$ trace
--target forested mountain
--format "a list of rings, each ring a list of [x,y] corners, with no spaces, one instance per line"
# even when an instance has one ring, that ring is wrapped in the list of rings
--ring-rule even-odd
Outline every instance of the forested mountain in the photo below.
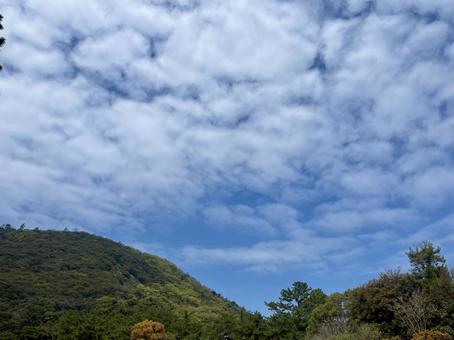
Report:
[[[222,340],[226,334],[228,339],[267,340],[395,340],[401,339],[424,340],[452,340],[454,333],[454,276],[441,253],[441,249],[426,241],[415,248],[410,248],[407,254],[412,270],[407,273],[396,270],[389,270],[370,282],[342,293],[325,294],[321,289],[312,289],[306,282],[296,282],[290,287],[282,290],[278,301],[265,302],[272,315],[265,317],[258,313],[250,313],[204,286],[169,262],[104,238],[81,232],[28,230],[24,228],[16,229],[4,224],[0,229],[0,339],[111,339]]]
[[[3,226],[0,230],[0,339],[44,339],[52,337],[60,339],[94,338],[105,339],[128,339],[133,324],[146,319],[153,319],[164,323],[169,331],[179,335],[192,334],[197,338],[213,339],[224,331],[213,326],[219,318],[239,318],[244,311],[236,304],[225,299],[180,270],[175,265],[161,258],[144,253],[107,239],[82,232],[47,231],[20,229]]]

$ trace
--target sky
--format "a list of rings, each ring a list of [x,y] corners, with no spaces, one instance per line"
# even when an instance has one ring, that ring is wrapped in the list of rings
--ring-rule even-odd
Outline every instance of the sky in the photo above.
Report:
[[[332,293],[359,285],[390,268],[408,269],[405,251],[426,239],[440,246],[449,263],[454,264],[454,0],[149,0],[38,0],[0,0],[7,42],[0,55],[4,69],[0,75],[0,222],[33,227],[89,231],[170,259],[206,285],[251,310],[266,311],[263,302],[275,299],[281,289],[298,280]]]

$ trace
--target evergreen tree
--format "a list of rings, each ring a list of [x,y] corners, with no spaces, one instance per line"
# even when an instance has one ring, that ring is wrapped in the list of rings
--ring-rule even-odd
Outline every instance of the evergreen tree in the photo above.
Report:
[[[407,253],[412,269],[412,274],[418,278],[427,279],[432,279],[440,276],[442,272],[447,270],[445,263],[445,258],[440,254],[441,250],[440,247],[434,247],[432,243],[425,241],[419,246],[414,249],[410,248],[410,249]]]
[[[294,282],[291,288],[281,290],[281,294],[278,301],[265,303],[270,311],[274,312],[273,321],[276,325],[285,324],[290,332],[293,327],[289,327],[292,323],[300,334],[305,333],[312,310],[325,301],[326,296],[321,289],[312,289],[306,282]],[[289,337],[291,340],[293,337]]]
[[[306,303],[310,295],[311,289],[307,283],[303,282],[294,282],[291,288],[283,289],[280,294],[279,301],[275,302],[265,302],[268,309],[276,314],[283,315],[292,315]]]
[[[0,48],[3,47],[6,41],[5,38],[0,36]],[[0,30],[3,30],[2,19],[3,21],[3,17],[0,13]],[[2,70],[2,66],[0,63],[0,71]]]

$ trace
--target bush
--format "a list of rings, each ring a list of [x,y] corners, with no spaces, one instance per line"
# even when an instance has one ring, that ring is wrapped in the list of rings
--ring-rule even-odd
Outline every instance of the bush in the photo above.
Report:
[[[382,338],[381,334],[377,326],[373,325],[362,325],[357,331],[350,333],[346,333],[339,335],[334,339],[338,340],[381,340]]]
[[[158,322],[151,321],[145,320],[133,326],[130,339],[133,340],[163,340],[166,338],[164,325]]]
[[[430,330],[426,330],[417,333],[413,335],[412,340],[453,340],[452,336],[446,333],[440,332],[441,331]]]

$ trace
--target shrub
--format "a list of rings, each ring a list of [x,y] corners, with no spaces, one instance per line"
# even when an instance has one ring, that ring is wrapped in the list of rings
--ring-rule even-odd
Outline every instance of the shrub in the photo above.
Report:
[[[367,325],[362,325],[357,331],[350,333],[346,333],[339,335],[334,339],[338,340],[381,340],[382,338],[381,334],[377,326],[373,325],[370,325],[366,324]]]
[[[438,331],[432,330],[426,330],[417,333],[413,335],[412,340],[453,340],[452,336],[449,335],[449,334]]]
[[[166,338],[165,329],[164,325],[158,322],[151,321],[145,320],[133,326],[130,339],[133,340],[163,340]]]

